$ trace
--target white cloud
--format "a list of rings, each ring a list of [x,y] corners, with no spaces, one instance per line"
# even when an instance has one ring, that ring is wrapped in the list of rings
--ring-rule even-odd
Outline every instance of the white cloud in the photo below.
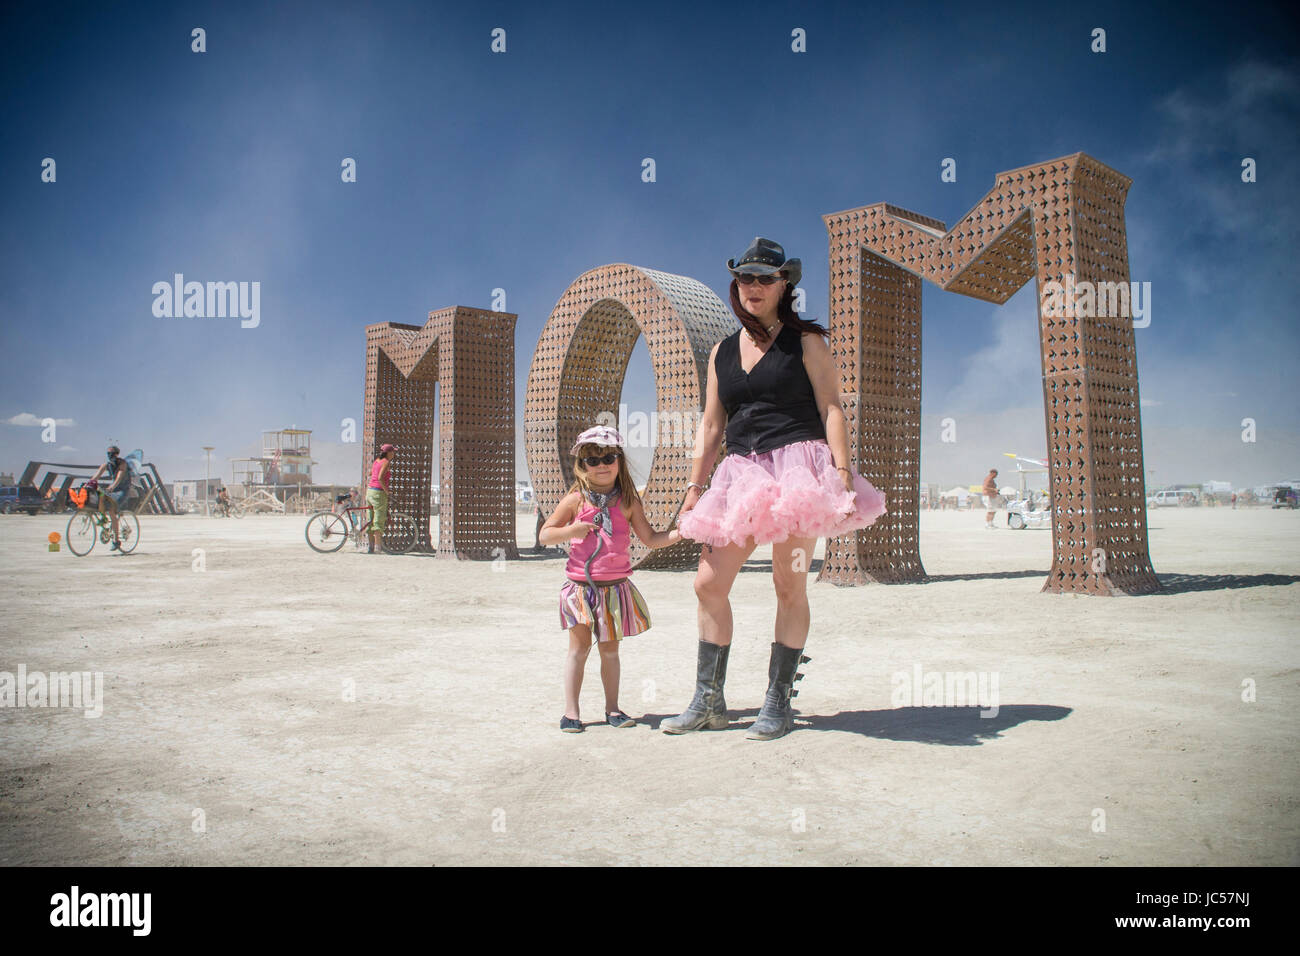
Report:
[[[1268,141],[1259,135],[1266,111],[1275,106],[1286,106],[1300,96],[1300,86],[1294,73],[1274,65],[1257,61],[1246,61],[1229,70],[1210,95],[1184,87],[1177,89],[1163,98],[1159,105],[1168,125],[1163,136],[1144,158],[1150,163],[1163,163],[1173,160],[1193,162],[1202,155],[1233,145]]]
[[[45,419],[28,412],[23,412],[4,420],[4,424],[29,427],[44,427]],[[76,427],[75,419],[54,419],[55,426],[65,427]]]
[[[956,418],[974,411],[993,412],[1039,404],[1038,421],[1042,422],[1042,366],[1035,282],[1030,282],[1003,306],[994,307],[982,328],[992,328],[977,339],[987,343],[969,352],[962,362],[962,377],[948,389],[936,407],[926,400],[925,405],[944,415]],[[960,349],[970,338],[964,335],[961,342],[951,341],[945,347]]]
[[[1180,193],[1189,200],[1183,209],[1185,234],[1209,233],[1224,236],[1261,233],[1279,240],[1287,239],[1295,197],[1261,217],[1255,203],[1243,201],[1243,189],[1252,188],[1241,181],[1241,161],[1248,157],[1257,160],[1259,181],[1294,182],[1298,171],[1293,105],[1300,96],[1300,82],[1292,71],[1258,61],[1247,61],[1227,71],[1209,91],[1182,87],[1165,96],[1157,106],[1163,121],[1155,139],[1156,145],[1133,160],[1146,176],[1177,184]],[[1191,295],[1208,288],[1205,274],[1187,265],[1179,272]]]
[[[320,484],[355,484],[361,481],[363,474],[362,446],[360,442],[350,443],[338,443],[322,441],[314,435],[311,446],[312,456],[316,463],[312,468],[313,482]]]
[[[1046,442],[1044,411],[1040,402],[1036,404],[1004,408],[990,412],[971,412],[949,416],[926,412],[922,418],[921,477],[924,482],[941,484],[946,488],[954,484],[980,484],[989,468],[998,468],[1002,478],[1008,480],[1015,475],[1015,464],[1006,453],[1037,459],[1043,455]],[[942,417],[954,417],[955,435],[944,429]],[[956,441],[943,441],[945,434],[955,437]]]

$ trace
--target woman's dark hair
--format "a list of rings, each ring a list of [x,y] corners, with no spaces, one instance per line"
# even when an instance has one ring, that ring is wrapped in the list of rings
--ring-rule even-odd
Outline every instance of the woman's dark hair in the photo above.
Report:
[[[777,308],[778,318],[783,325],[793,327],[802,332],[814,332],[820,334],[825,338],[829,338],[830,331],[816,322],[802,319],[793,308],[793,302],[795,287],[787,282],[786,286]],[[767,338],[766,330],[756,317],[745,309],[741,303],[737,280],[733,277],[730,286],[730,302],[732,310],[742,325],[757,339],[761,341]]]

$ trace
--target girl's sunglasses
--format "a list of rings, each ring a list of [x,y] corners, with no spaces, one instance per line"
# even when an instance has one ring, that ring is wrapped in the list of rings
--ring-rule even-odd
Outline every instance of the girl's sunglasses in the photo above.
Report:
[[[755,282],[765,286],[771,285],[783,277],[778,274],[768,274],[758,275],[747,273],[741,273],[735,275],[737,282],[742,285],[749,285]]]
[[[601,456],[590,456],[579,459],[589,468],[593,468],[599,465],[610,465],[617,461],[619,456],[615,451]]]

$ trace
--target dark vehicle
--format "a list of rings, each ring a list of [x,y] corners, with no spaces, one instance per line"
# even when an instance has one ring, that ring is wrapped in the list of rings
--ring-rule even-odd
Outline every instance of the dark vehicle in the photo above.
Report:
[[[31,515],[42,513],[47,510],[47,503],[36,486],[8,486],[0,487],[0,513],[7,514],[24,511]]]
[[[1288,508],[1295,509],[1300,506],[1297,491],[1294,487],[1286,486],[1277,486],[1274,491],[1274,496],[1272,508]]]

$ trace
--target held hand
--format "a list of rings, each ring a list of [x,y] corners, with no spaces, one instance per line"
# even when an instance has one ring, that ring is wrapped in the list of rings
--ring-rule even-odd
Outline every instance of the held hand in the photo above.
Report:
[[[846,491],[852,493],[856,491],[854,483],[854,472],[847,466],[836,466],[837,473],[843,484]]]
[[[846,514],[851,513],[856,510],[857,506],[856,498],[857,494],[853,479],[853,473],[848,470],[839,470],[839,475],[842,480],[846,492],[851,495],[848,506],[845,511]]]
[[[679,515],[691,511],[699,500],[702,494],[699,488],[693,486],[688,488],[684,502],[680,510]]]
[[[579,521],[572,524],[569,529],[570,533],[569,535],[570,539],[584,540],[592,531],[596,530],[596,525],[590,522],[585,522]]]

